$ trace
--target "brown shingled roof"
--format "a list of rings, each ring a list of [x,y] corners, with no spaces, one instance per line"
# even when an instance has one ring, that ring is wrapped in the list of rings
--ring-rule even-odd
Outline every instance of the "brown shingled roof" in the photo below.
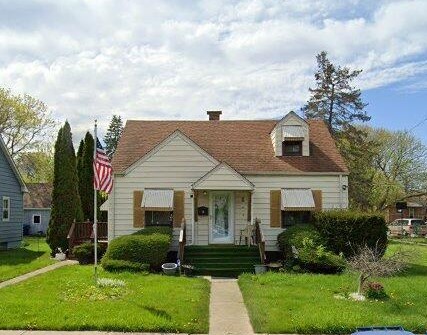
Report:
[[[24,208],[51,208],[52,198],[52,184],[46,183],[34,183],[32,184],[27,184],[28,192],[24,194]]]
[[[310,156],[296,157],[276,157],[270,137],[270,133],[276,124],[276,120],[256,121],[137,121],[131,120],[126,123],[125,129],[112,162],[115,174],[123,172],[135,162],[142,157],[176,130],[182,132],[220,162],[225,162],[241,173],[274,172],[348,172],[346,165],[338,151],[325,123],[319,120],[308,120],[310,136]]]

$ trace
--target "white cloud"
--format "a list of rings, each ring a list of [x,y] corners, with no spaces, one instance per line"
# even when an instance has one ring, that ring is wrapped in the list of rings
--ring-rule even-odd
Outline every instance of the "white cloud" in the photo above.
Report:
[[[114,112],[126,118],[175,119],[205,118],[204,110],[222,108],[224,118],[265,118],[278,117],[290,109],[298,110],[307,97],[315,66],[315,53],[326,49],[333,60],[341,64],[364,69],[359,85],[365,89],[377,87],[426,74],[427,36],[426,1],[363,2],[354,0],[351,6],[334,1],[216,1],[77,1],[9,2],[0,0],[0,85],[39,97],[49,105],[58,119],[70,121],[76,135],[91,128],[93,118],[99,118],[101,127],[105,127]]]

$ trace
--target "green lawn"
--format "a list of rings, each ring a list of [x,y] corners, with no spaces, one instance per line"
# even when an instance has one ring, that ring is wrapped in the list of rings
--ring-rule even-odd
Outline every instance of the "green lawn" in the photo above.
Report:
[[[50,259],[50,249],[46,242],[44,237],[39,238],[37,237],[26,237],[23,241],[23,247],[5,251],[0,251],[0,282],[4,281],[29,272],[39,269],[55,262],[54,260]]]
[[[407,329],[417,333],[425,333],[427,328],[427,310],[426,306],[427,288],[427,246],[392,243],[388,249],[393,250],[401,248],[409,251],[415,255],[410,268],[406,272],[394,277],[380,279],[391,298],[386,301],[371,301],[359,302],[335,299],[333,294],[354,292],[357,287],[355,274],[329,275],[269,273],[261,276],[245,275],[240,277],[239,282],[249,314],[256,332],[271,333],[351,333],[356,327],[378,325],[402,325]]]
[[[93,270],[91,266],[74,265],[55,270],[28,280],[17,285],[0,289],[0,329],[91,330],[122,331],[175,332],[208,333],[209,295],[210,287],[208,281],[198,278],[172,277],[126,273],[111,274],[100,271],[100,277],[117,278],[125,281],[125,287],[101,288],[93,286]]]

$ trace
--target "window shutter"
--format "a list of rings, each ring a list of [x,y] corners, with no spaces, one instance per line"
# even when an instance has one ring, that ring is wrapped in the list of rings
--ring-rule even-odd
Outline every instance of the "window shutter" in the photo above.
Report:
[[[322,190],[312,190],[314,200],[315,204],[315,211],[317,212],[322,211]]]
[[[143,191],[136,191],[136,189],[133,193],[133,227],[137,228],[141,228],[144,227],[145,214],[145,210],[141,207],[141,204],[143,196]]]
[[[195,222],[198,222],[198,192],[199,191],[195,190],[193,195],[194,207],[194,218]]]
[[[270,227],[274,227],[279,228],[281,227],[281,190],[271,190],[270,193]]]
[[[174,191],[174,195],[173,222],[173,226],[176,227],[181,227],[182,221],[184,217],[184,191]]]
[[[252,192],[248,192],[248,200],[247,217],[247,221],[250,222],[251,222],[251,215],[252,199]]]

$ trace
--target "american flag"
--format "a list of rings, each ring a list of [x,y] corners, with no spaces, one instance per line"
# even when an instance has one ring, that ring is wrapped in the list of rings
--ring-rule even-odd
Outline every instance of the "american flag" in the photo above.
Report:
[[[112,167],[108,157],[98,138],[96,140],[96,154],[94,162],[94,188],[97,190],[104,191],[110,194],[113,184],[113,176]]]

